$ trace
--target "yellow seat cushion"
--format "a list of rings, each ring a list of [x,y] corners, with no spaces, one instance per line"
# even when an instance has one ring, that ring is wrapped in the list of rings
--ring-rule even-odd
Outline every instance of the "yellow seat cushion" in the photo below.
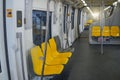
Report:
[[[97,37],[101,36],[101,31],[100,26],[93,26],[91,31],[92,31],[91,35],[92,33],[92,37]]]
[[[34,73],[37,75],[41,75],[42,71],[42,69],[43,59],[42,61],[43,54],[40,53],[42,53],[40,47],[38,46],[36,46],[32,48],[31,51],[31,55],[33,66]],[[62,71],[64,67],[63,65],[54,65],[50,66],[45,64],[44,72],[44,76],[49,75],[53,75],[60,74]],[[47,58],[47,57],[46,56],[46,58]]]
[[[105,37],[109,37],[110,35],[110,30],[109,26],[105,26],[103,27],[102,36]]]
[[[93,22],[93,20],[89,20],[88,19],[87,24],[92,24]]]
[[[111,29],[111,36],[115,37],[119,37],[120,35],[119,26],[112,26]]]
[[[53,57],[53,54],[55,53],[51,52],[51,49],[48,43],[47,45],[47,47],[46,54],[47,52],[46,56],[47,56],[46,60],[46,64],[51,65],[65,64],[68,62],[68,58],[67,58],[63,57],[65,58],[61,57],[63,58],[59,57]],[[42,43],[41,45],[43,52],[45,48],[45,43]]]
[[[52,53],[53,51],[53,56],[56,57],[71,57],[72,55],[72,53],[70,52],[58,52],[57,47],[57,45],[54,39],[55,38],[51,38],[49,41],[50,46]]]

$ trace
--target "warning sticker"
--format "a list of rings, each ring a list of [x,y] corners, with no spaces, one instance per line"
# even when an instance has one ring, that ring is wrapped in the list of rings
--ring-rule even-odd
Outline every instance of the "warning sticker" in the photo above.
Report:
[[[12,18],[12,9],[7,9],[6,13],[7,11],[7,16],[8,18]]]

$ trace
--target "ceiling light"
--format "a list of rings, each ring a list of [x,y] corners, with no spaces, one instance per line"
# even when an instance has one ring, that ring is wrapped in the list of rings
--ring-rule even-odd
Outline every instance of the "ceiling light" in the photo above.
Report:
[[[94,18],[98,18],[99,17],[99,13],[97,12],[95,13],[93,13]]]
[[[120,3],[120,0],[117,1]]]
[[[92,15],[93,17],[94,15],[92,11],[89,7],[86,7]]]
[[[109,6],[104,9],[105,11],[109,9],[111,7]]]
[[[81,1],[83,2],[84,5],[85,3],[85,1]]]
[[[83,1],[85,0],[80,0]]]
[[[113,5],[117,5],[117,1],[113,3]]]
[[[86,2],[84,5],[85,6],[87,6]]]

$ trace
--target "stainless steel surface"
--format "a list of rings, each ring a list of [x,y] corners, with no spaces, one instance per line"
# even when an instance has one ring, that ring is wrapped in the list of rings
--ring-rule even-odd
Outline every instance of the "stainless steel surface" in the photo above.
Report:
[[[42,67],[41,80],[44,80],[44,68],[46,60],[46,56],[47,52],[46,54],[47,48],[48,39],[49,31],[49,20],[50,10],[49,5],[50,7],[50,0],[47,0],[47,16],[46,25],[46,29],[45,42],[44,54],[44,58],[43,62]]]

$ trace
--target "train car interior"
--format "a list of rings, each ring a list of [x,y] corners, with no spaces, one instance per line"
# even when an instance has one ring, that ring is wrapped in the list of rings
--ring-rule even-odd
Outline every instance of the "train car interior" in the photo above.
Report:
[[[120,0],[0,0],[0,40],[0,80],[120,80]]]

